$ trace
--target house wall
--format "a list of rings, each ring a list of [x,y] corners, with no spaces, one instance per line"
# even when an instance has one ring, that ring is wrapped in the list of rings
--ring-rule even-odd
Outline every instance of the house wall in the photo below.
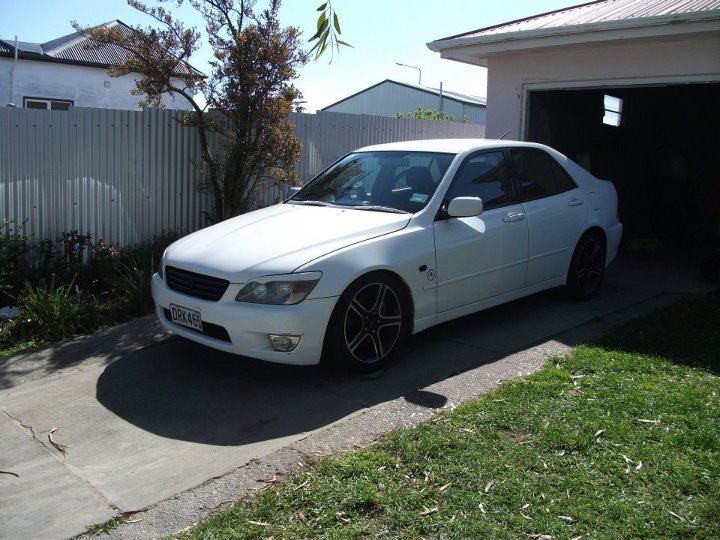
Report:
[[[139,96],[131,95],[131,90],[134,86],[134,78],[127,76],[116,78],[110,77],[105,69],[65,64],[19,59],[15,68],[14,81],[12,76],[13,58],[1,57],[0,62],[0,105],[4,106],[12,102],[18,107],[23,107],[23,98],[28,97],[72,100],[75,107],[91,107],[130,110],[140,110],[138,104]],[[164,101],[166,108],[189,110],[190,106],[185,99],[179,96],[175,99],[167,95]]]
[[[462,103],[445,97],[441,104],[439,96],[399,84],[386,83],[371,88],[347,99],[338,104],[325,108],[324,111],[354,114],[363,114],[379,116],[393,116],[398,113],[406,114],[414,112],[420,107],[438,112],[442,111],[447,115],[454,117],[455,121],[462,122],[466,115],[469,122],[479,124],[485,124],[485,107]]]
[[[525,118],[527,95],[530,90],[569,88],[593,88],[720,81],[720,36],[702,38],[629,44],[618,41],[608,45],[565,48],[543,52],[509,53],[490,57],[488,63],[488,109],[486,131],[488,138],[499,137],[509,130],[508,139],[521,139],[525,137]]]

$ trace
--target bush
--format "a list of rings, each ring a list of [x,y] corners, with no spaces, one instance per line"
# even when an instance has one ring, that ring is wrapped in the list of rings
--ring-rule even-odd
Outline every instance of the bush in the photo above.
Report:
[[[9,304],[15,299],[28,275],[29,268],[27,257],[29,251],[28,236],[17,232],[14,226],[14,220],[5,218],[0,225],[0,307]]]
[[[131,254],[127,256],[127,261],[121,265],[115,277],[115,285],[114,290],[123,297],[129,306],[132,313],[145,313],[152,310],[153,304],[151,294],[151,278],[154,271],[154,262],[152,256],[143,258],[137,258]]]
[[[68,284],[57,284],[54,274],[48,284],[42,279],[35,285],[27,281],[25,287],[19,299],[22,319],[32,329],[33,333],[39,333],[44,340],[55,340],[64,338],[76,332],[78,328],[78,295],[74,285],[74,279]]]
[[[0,294],[21,308],[21,316],[9,321],[0,321],[0,349],[13,351],[19,346],[29,347],[30,341],[41,342],[62,339],[81,332],[88,332],[152,311],[151,278],[165,248],[181,236],[176,233],[165,234],[133,248],[121,250],[99,238],[93,243],[91,236],[79,234],[77,230],[62,234],[58,242],[44,240],[33,246],[28,243],[28,237],[16,233],[11,229],[12,221],[5,220],[0,238]]]

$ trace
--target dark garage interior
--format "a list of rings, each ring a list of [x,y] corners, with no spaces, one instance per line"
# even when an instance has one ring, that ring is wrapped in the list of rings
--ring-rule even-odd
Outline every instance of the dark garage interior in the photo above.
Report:
[[[613,181],[618,192],[621,219],[625,227],[623,249],[691,249],[705,261],[716,259],[720,242],[720,107],[720,84],[685,84],[680,85],[567,90],[534,91],[530,95],[528,116],[528,140],[550,145],[589,169],[595,176]]]

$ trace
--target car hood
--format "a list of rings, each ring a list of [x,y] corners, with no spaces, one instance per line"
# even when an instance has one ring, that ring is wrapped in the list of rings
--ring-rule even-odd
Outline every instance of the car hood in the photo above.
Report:
[[[400,230],[407,226],[411,215],[337,208],[280,204],[232,218],[184,237],[170,246],[165,255],[165,264],[200,273],[228,279],[233,283],[243,283],[251,278],[293,271],[303,265],[330,252],[373,238]]]

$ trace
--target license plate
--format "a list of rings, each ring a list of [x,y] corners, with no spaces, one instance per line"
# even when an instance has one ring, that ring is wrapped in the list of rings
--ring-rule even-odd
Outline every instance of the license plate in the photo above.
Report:
[[[203,330],[201,316],[201,311],[189,309],[172,303],[170,306],[171,319],[174,323],[188,327],[202,332]]]

